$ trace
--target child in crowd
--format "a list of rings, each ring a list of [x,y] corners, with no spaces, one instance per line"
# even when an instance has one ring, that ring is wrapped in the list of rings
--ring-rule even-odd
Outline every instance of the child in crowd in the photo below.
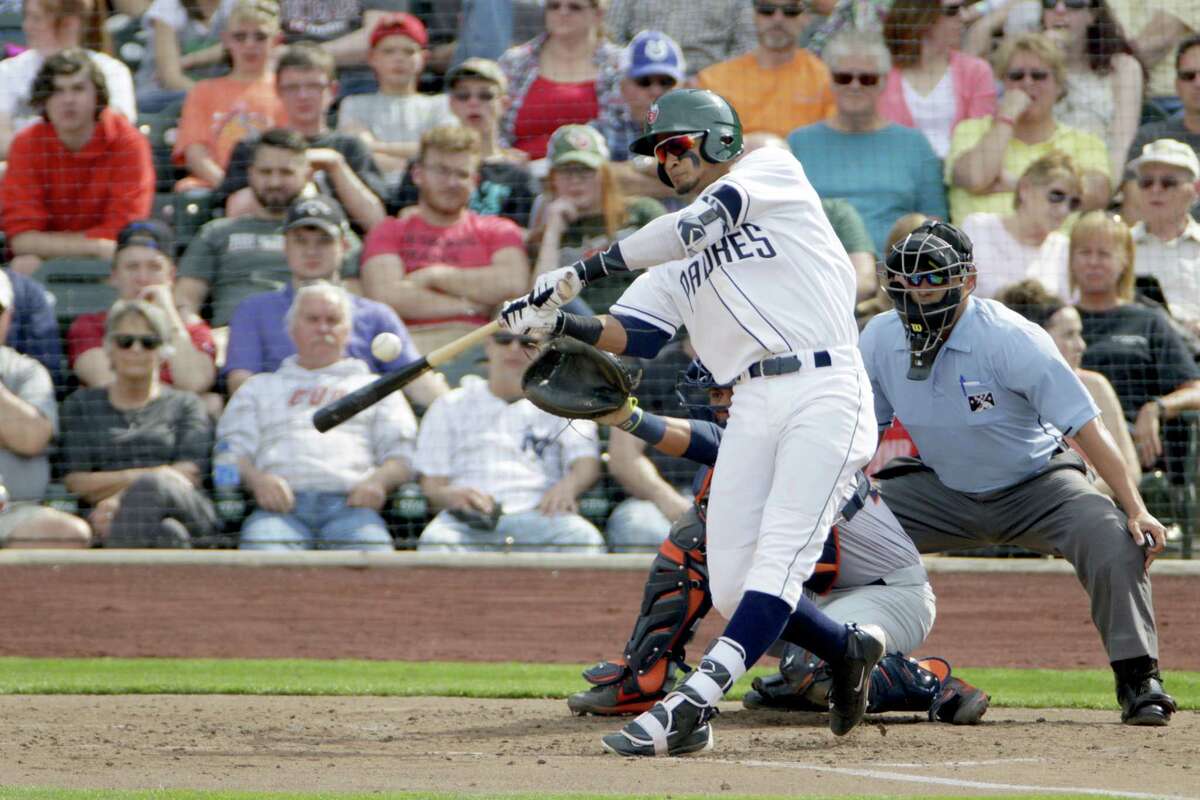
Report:
[[[378,93],[353,95],[345,98],[340,106],[337,127],[339,131],[359,135],[368,143],[380,169],[394,185],[399,182],[408,161],[418,152],[421,134],[434,127],[455,124],[456,120],[451,112],[445,95],[421,95],[415,90],[427,56],[428,34],[422,22],[410,14],[396,13],[385,17],[371,30],[368,63],[374,72],[379,85]]]

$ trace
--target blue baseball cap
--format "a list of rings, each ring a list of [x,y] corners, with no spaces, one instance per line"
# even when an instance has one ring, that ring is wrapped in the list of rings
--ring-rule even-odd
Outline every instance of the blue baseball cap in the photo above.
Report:
[[[637,34],[624,51],[621,64],[623,75],[628,78],[635,78],[651,75],[669,75],[681,84],[684,80],[686,73],[686,62],[680,46],[669,36],[659,31],[647,30]]]

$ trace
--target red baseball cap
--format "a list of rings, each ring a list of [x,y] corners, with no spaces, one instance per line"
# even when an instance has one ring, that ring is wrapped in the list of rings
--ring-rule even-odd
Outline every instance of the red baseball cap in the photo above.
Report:
[[[420,20],[411,14],[401,12],[389,14],[382,18],[372,30],[370,37],[370,47],[374,48],[382,38],[394,35],[404,35],[411,39],[423,48],[428,45],[428,37],[426,28]]]

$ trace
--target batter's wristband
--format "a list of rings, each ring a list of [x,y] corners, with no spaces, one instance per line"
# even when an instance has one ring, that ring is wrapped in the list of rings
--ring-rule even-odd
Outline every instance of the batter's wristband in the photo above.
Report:
[[[618,243],[613,243],[607,250],[594,253],[575,263],[574,268],[582,284],[587,285],[615,271],[628,271]]]
[[[603,331],[603,322],[596,316],[572,314],[560,311],[554,327],[554,333],[570,337],[594,346],[598,341]]]

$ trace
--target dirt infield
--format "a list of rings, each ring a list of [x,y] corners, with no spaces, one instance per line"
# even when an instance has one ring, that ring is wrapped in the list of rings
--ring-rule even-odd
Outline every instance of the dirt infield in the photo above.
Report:
[[[873,720],[844,740],[834,740],[821,719],[804,715],[755,714],[729,704],[716,722],[717,748],[699,758],[661,763],[627,762],[601,753],[597,737],[615,728],[611,720],[572,718],[561,701],[487,701],[459,699],[133,696],[125,697],[0,696],[0,786],[341,791],[562,792],[829,794],[972,794],[1064,791],[1200,799],[1200,716],[1180,713],[1168,730],[1125,728],[1115,712],[991,709],[981,726],[964,729],[903,717]],[[616,653],[625,639],[644,579],[639,571],[563,570],[337,569],[106,565],[6,566],[0,571],[1,655],[373,658],[586,663]],[[1106,663],[1081,589],[1070,575],[934,573],[940,616],[926,650],[970,666],[1102,667]],[[1200,670],[1200,585],[1196,578],[1165,576],[1154,581],[1165,668]],[[701,630],[701,643],[720,628],[714,618]]]

